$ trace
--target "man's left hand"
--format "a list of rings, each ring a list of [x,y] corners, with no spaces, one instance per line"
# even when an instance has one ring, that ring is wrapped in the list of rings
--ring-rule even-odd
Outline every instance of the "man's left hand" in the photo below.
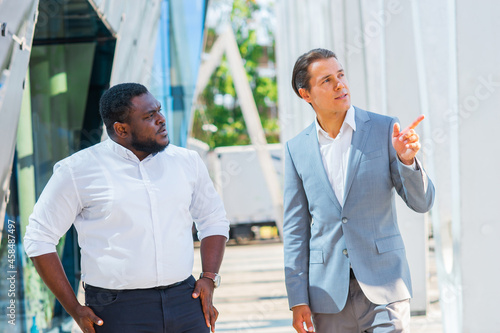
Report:
[[[211,327],[211,331],[215,333],[215,323],[217,319],[219,314],[217,309],[213,305],[213,297],[214,285],[213,281],[207,278],[201,278],[196,282],[192,297],[195,298],[201,297],[202,308],[204,315],[206,321],[207,327]]]
[[[393,129],[392,142],[393,146],[397,153],[398,157],[403,164],[408,165],[412,165],[415,157],[421,146],[418,135],[414,130],[420,122],[424,119],[424,115],[421,115],[408,127],[401,131],[399,123],[395,123]]]

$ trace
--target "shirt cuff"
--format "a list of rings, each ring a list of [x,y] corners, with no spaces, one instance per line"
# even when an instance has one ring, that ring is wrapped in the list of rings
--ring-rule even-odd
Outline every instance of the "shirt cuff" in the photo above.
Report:
[[[46,254],[56,252],[56,247],[54,244],[46,242],[40,241],[35,241],[28,239],[24,238],[24,243],[25,251],[28,257],[35,257]]]
[[[398,156],[398,160],[400,164],[407,168],[411,169],[415,171],[419,169],[417,169],[416,156],[414,159],[412,165],[407,165],[401,162],[401,161]]]
[[[200,241],[204,238],[211,236],[220,235],[226,237],[227,241],[229,238],[229,223],[225,226],[210,226],[209,228],[198,231],[198,238]]]

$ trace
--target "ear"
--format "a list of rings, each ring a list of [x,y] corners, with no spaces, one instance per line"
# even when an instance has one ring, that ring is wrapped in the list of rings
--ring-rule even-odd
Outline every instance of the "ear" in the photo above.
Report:
[[[128,137],[129,133],[129,126],[127,123],[115,122],[113,125],[114,131],[117,136],[121,138],[125,138]]]
[[[308,103],[310,104],[311,102],[310,94],[309,93],[306,89],[302,88],[300,88],[299,91],[299,93],[302,98],[303,99]]]

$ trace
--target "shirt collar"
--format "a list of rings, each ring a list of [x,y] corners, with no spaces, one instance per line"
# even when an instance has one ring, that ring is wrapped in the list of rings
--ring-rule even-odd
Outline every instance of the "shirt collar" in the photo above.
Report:
[[[120,156],[126,159],[131,160],[136,162],[140,162],[138,158],[132,151],[127,148],[116,142],[110,138],[106,139],[106,144],[108,148]]]
[[[355,130],[356,132],[355,112],[355,108],[351,105],[347,112],[343,123],[340,130],[339,134],[342,134],[344,131],[346,126],[350,126],[354,132]],[[315,119],[315,124],[318,137],[318,140],[320,137],[329,138],[330,140],[334,140],[335,139],[331,138],[327,132],[323,130],[319,124],[317,117]]]

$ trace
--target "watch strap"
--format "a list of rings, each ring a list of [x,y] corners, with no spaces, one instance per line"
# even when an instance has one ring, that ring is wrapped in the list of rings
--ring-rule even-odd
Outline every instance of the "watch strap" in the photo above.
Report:
[[[209,272],[203,272],[200,274],[200,278],[208,278],[212,280],[216,280],[216,278],[218,274]]]
[[[215,288],[219,287],[221,279],[219,274],[210,272],[202,272],[200,275],[200,279],[203,278],[208,278],[212,280],[214,284],[214,288]]]

